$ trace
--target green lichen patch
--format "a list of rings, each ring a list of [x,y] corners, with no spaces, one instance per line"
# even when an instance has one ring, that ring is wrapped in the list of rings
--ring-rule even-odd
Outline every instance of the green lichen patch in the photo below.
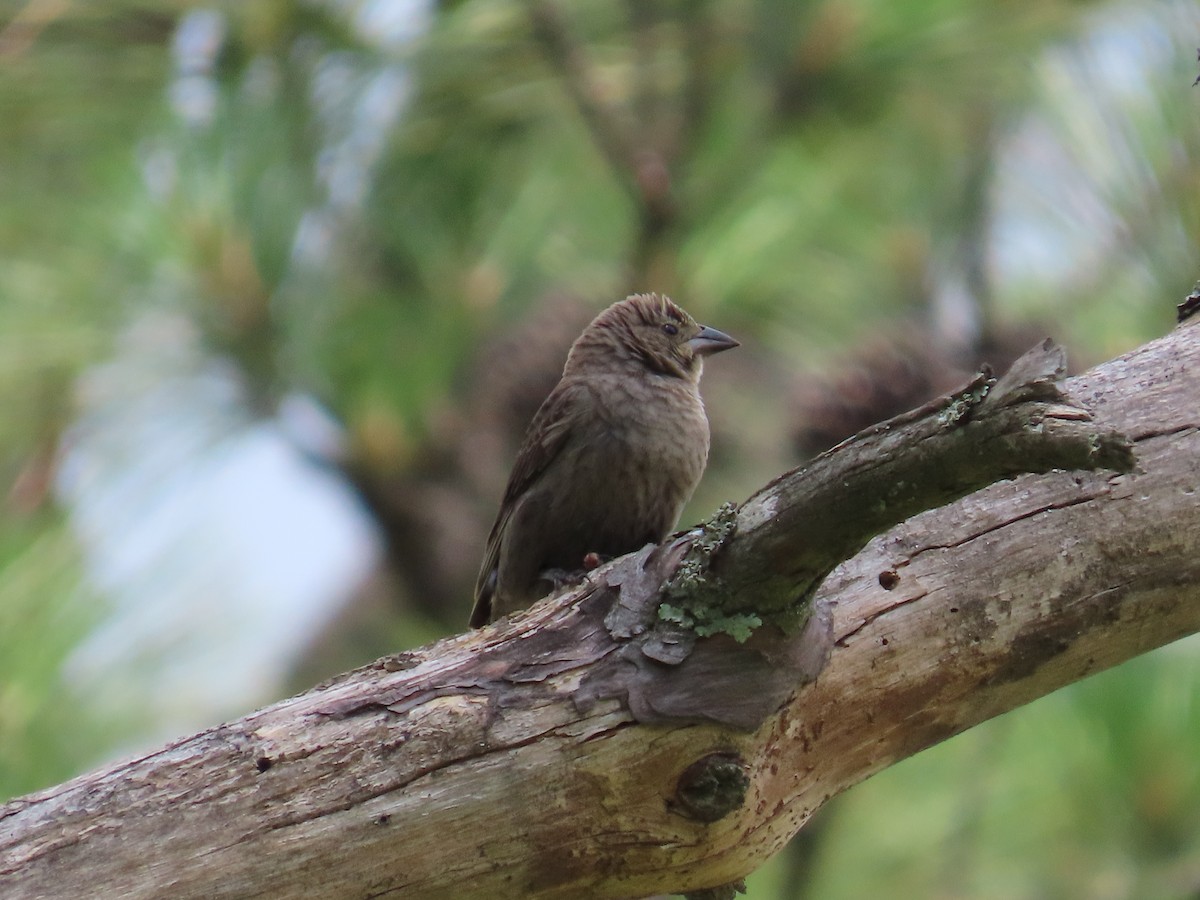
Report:
[[[713,559],[737,531],[737,506],[726,502],[699,530],[683,559],[663,590],[664,601],[659,605],[658,616],[660,620],[687,628],[702,638],[724,632],[743,643],[763,621],[757,614],[742,611],[725,609],[730,593],[711,577],[710,571]]]
[[[938,423],[944,427],[950,427],[958,425],[969,419],[975,409],[988,395],[995,383],[995,379],[990,377],[987,373],[980,373],[964,391],[951,396],[945,406],[938,415]]]
[[[736,613],[727,614],[720,610],[709,607],[692,605],[687,609],[664,602],[660,605],[658,613],[660,620],[678,625],[693,631],[700,637],[706,637],[721,633],[728,634],[740,643],[745,642],[757,627],[762,626],[762,620],[758,615],[751,613]]]

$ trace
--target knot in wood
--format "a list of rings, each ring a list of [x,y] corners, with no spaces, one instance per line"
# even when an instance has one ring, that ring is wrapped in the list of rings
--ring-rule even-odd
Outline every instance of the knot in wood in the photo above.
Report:
[[[742,806],[750,783],[745,764],[740,755],[724,753],[715,753],[705,756],[688,767],[679,778],[673,804],[676,812],[694,820],[707,823],[715,822]]]

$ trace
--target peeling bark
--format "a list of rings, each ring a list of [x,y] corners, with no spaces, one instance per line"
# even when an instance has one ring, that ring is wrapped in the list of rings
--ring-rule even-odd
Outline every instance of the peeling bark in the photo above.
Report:
[[[0,807],[0,894],[6,897],[631,897],[706,889],[736,881],[773,853],[831,796],[901,758],[1077,679],[1200,628],[1200,410],[1200,352],[1191,326],[1066,383],[1063,397],[1047,362],[893,421],[767,487],[736,511],[736,528],[709,542],[697,531],[606,565],[565,595],[486,629],[383,660],[238,720]],[[763,623],[732,634],[697,635],[731,616],[755,616]],[[1130,474],[1062,469],[1129,468],[1119,431],[1133,443],[1138,467]],[[675,577],[700,543],[706,546],[687,579]]]

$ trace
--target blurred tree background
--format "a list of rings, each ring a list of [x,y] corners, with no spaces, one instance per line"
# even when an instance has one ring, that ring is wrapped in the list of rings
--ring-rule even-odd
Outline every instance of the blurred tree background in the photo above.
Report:
[[[1200,10],[1194,2],[778,0],[285,0],[200,4],[171,0],[0,0],[0,476],[0,798],[48,785],[113,756],[241,714],[334,672],[464,627],[477,560],[522,429],[555,379],[570,341],[596,310],[634,290],[661,290],[744,344],[712,364],[704,386],[715,433],[711,469],[685,518],[696,520],[861,427],[955,385],[983,359],[1000,366],[1050,332],[1082,367],[1170,329],[1174,305],[1194,283],[1200,220],[1200,95],[1192,90]],[[1184,898],[1200,894],[1200,644],[1190,639],[1047,698],[890,769],[829,805],[786,852],[750,880],[750,897]]]

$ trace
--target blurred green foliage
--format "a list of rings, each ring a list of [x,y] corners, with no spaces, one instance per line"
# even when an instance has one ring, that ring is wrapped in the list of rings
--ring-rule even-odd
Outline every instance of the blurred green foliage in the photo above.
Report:
[[[840,367],[871,372],[854,347],[913,328],[917,345],[969,354],[1029,320],[1055,330],[1083,359],[1101,359],[1168,329],[1174,303],[1196,279],[1198,133],[1192,45],[1200,17],[1193,3],[704,0],[615,3],[478,0],[424,4],[270,2],[197,4],[147,0],[72,5],[29,0],[0,8],[0,471],[10,487],[0,539],[0,797],[55,782],[154,731],[135,695],[100,721],[84,691],[65,676],[73,649],[109,608],[87,571],[56,485],[56,467],[104,363],[146,351],[129,332],[151,315],[186,322],[203,355],[233,372],[243,422],[270,421],[288,396],[313,397],[343,429],[342,447],[318,460],[358,493],[386,543],[385,599],[358,604],[327,656],[305,654],[304,679],[457,626],[515,433],[555,357],[541,358],[531,320],[559,347],[580,307],[591,311],[634,289],[662,290],[743,340],[742,358],[706,384],[716,432],[712,469],[694,508],[700,516],[800,458],[790,439],[796,379]],[[801,842],[751,880],[751,897],[1190,897],[1200,888],[1197,656],[1192,641],[1089,680],[896,766],[832,804]]]
[[[58,516],[19,528],[0,527],[0,558],[7,560],[0,583],[0,738],[0,789],[6,797],[50,784],[74,773],[94,760],[98,749],[114,736],[87,708],[85,700],[62,682],[61,667],[71,648],[85,635],[87,626],[96,619],[96,611],[83,609],[77,598],[79,571],[72,539]]]

